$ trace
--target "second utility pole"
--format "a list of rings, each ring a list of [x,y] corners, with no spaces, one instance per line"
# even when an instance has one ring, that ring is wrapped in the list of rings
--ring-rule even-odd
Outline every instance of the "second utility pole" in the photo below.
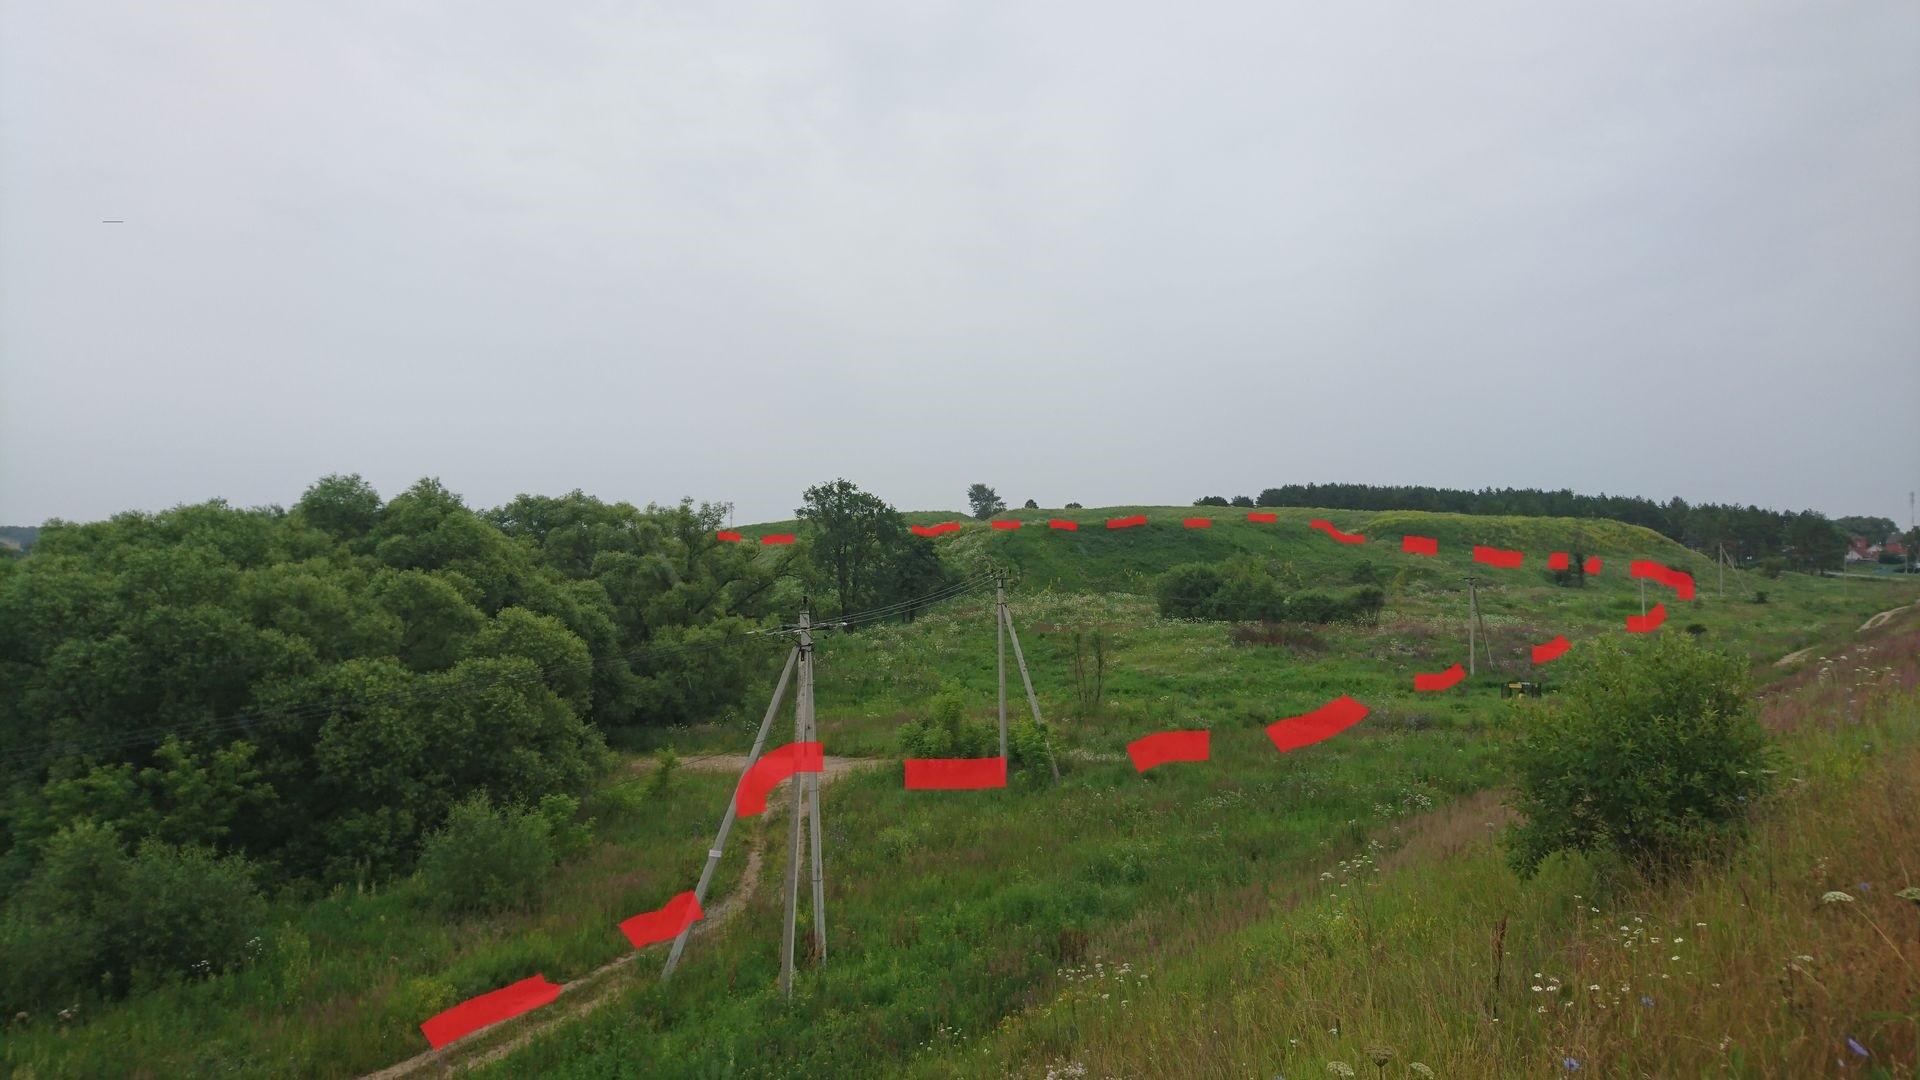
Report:
[[[780,984],[783,997],[791,999],[795,962],[803,805],[810,809],[809,820],[813,909],[813,950],[823,964],[825,957],[823,883],[820,820],[818,798],[819,773],[796,772],[791,778],[791,813],[789,833],[789,858],[784,894],[786,920],[783,932]],[[810,612],[802,610],[799,617],[798,684],[795,706],[795,744],[814,740],[813,705],[813,642],[810,631]]]
[[[1008,758],[1008,723],[1007,716],[1005,651],[1006,625],[1003,614],[1005,610],[1004,577],[996,575],[995,619],[996,623],[999,741],[1000,757]]]

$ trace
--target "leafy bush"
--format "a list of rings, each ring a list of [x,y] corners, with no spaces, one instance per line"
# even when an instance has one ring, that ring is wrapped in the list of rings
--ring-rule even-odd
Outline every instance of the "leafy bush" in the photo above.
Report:
[[[1770,579],[1778,579],[1787,567],[1787,562],[1783,557],[1773,556],[1759,560],[1756,567],[1763,577]]]
[[[1700,647],[1689,637],[1670,634],[1632,651],[1605,639],[1583,650],[1560,701],[1553,706],[1518,708],[1521,730],[1510,751],[1516,789],[1514,804],[1524,817],[1503,836],[1511,864],[1522,876],[1531,876],[1548,856],[1559,851],[1612,851],[1649,877],[1679,868],[1720,847],[1743,830],[1747,802],[1765,790],[1772,750],[1767,734],[1754,716],[1745,659]]]
[[[1074,510],[1083,509],[1082,504],[1075,502],[1067,502],[1064,508]]]
[[[1162,617],[1240,621],[1323,623],[1374,618],[1385,605],[1386,593],[1379,585],[1369,584],[1339,592],[1320,590],[1289,591],[1298,581],[1288,565],[1273,566],[1255,557],[1215,564],[1195,563],[1173,567],[1161,575],[1154,588]]]
[[[1223,581],[1221,573],[1210,564],[1192,563],[1175,566],[1162,573],[1154,585],[1161,617],[1173,618],[1202,619],[1211,616],[1214,596],[1220,591]]]
[[[584,845],[588,830],[571,822],[578,803],[568,796],[547,796],[533,809],[516,806],[493,807],[483,791],[456,805],[443,828],[427,839],[416,875],[436,908],[449,912],[481,912],[528,908],[536,891],[560,859]]]
[[[998,752],[998,732],[992,725],[965,721],[965,694],[950,683],[930,701],[927,717],[903,725],[900,732],[901,744],[906,756],[921,758],[958,758],[995,756]]]
[[[1232,507],[1252,508],[1257,505],[1252,497],[1244,495],[1239,495],[1232,498],[1231,503]]]
[[[1037,509],[1038,505],[1036,501],[1031,498],[1025,501],[1024,506],[1025,509]]]
[[[1207,496],[1196,499],[1193,503],[1194,506],[1203,506],[1226,507],[1230,505],[1227,497],[1216,496]]]
[[[253,867],[237,857],[219,857],[207,849],[148,840],[131,855],[106,826],[83,822],[62,830],[49,839],[39,866],[0,916],[0,1011],[28,1010],[96,993],[116,998],[138,984],[170,978],[212,975],[238,967],[249,958],[267,909],[255,885]]]

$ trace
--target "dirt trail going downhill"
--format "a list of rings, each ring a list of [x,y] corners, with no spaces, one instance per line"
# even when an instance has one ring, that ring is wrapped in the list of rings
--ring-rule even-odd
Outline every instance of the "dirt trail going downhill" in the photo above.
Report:
[[[444,1076],[489,1065],[567,1021],[588,1014],[610,1001],[621,982],[612,977],[646,950],[633,950],[561,986],[560,996],[550,1005],[482,1030],[438,1050],[430,1050],[365,1076],[361,1080],[388,1080],[416,1076]],[[764,833],[758,832],[750,842],[739,885],[693,925],[693,939],[719,930],[757,893],[761,875]],[[716,755],[685,760],[681,766],[699,772],[742,772],[747,765],[746,755]],[[824,759],[823,784],[861,768],[885,764],[883,759],[828,757]],[[651,759],[638,759],[630,765],[634,772],[645,773],[657,764]],[[770,812],[777,812],[787,801],[770,799]],[[669,948],[671,943],[662,941],[645,949]]]
[[[1905,605],[1877,613],[1869,618],[1858,627],[1856,633],[1865,633],[1883,626],[1904,611],[1920,608],[1920,601],[1912,605]],[[1786,667],[1802,660],[1812,654],[1817,646],[1813,646],[1792,652],[1775,661],[1773,666]]]
[[[1908,606],[1902,606],[1875,614],[1859,627],[1859,632],[1869,631],[1883,625],[1902,611],[1907,610]],[[1920,603],[1917,603],[1911,607],[1920,607]]]

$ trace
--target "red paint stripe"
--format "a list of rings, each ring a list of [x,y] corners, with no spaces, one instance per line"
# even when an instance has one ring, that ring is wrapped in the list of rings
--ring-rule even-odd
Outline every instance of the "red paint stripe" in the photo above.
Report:
[[[1049,528],[1068,531],[1076,531],[1079,525],[1075,522],[1057,519],[1049,520]]]
[[[1118,529],[1138,526],[1146,524],[1146,517],[1141,514],[1128,517],[1112,519],[1105,524],[1108,529]]]
[[[1438,673],[1415,673],[1414,680],[1416,691],[1443,691],[1457,684],[1465,678],[1465,672],[1461,664],[1457,663],[1450,668]]]
[[[1210,758],[1210,732],[1205,730],[1163,732],[1138,739],[1128,744],[1128,752],[1139,772],[1144,772],[1159,765],[1171,762],[1205,762]]]
[[[1570,558],[1567,552],[1554,552],[1549,555],[1548,564],[1548,569],[1554,571],[1566,571],[1570,565]]]
[[[930,537],[940,535],[944,530],[939,526],[924,526],[915,524],[910,526],[911,532],[916,535],[926,537]]]
[[[1005,521],[1001,520],[997,520],[990,523],[992,529],[999,530],[1015,530],[1020,529],[1023,523],[1018,520]]]
[[[1566,637],[1562,635],[1545,644],[1537,645],[1532,648],[1532,663],[1538,664],[1552,661],[1565,654],[1570,649],[1570,643]]]
[[[961,523],[956,521],[949,521],[936,526],[940,531],[949,533],[960,531],[962,527]]]
[[[1473,561],[1500,568],[1517,569],[1523,564],[1524,552],[1506,550],[1477,545],[1473,549]]]
[[[1673,570],[1663,565],[1647,560],[1635,560],[1630,563],[1629,576],[1636,578],[1648,578],[1675,589],[1678,600],[1693,599],[1695,589],[1693,576],[1685,572]]]
[[[696,920],[703,918],[704,914],[693,891],[687,891],[673,897],[660,909],[635,915],[617,925],[636,950],[650,944],[675,938]]]
[[[1583,565],[1584,573],[1589,576],[1596,576],[1600,573],[1602,565],[1602,559],[1596,555],[1588,558]]]
[[[547,983],[542,973],[532,977],[471,999],[433,1017],[419,1026],[431,1045],[436,1050],[473,1032],[545,1005],[556,999],[561,992],[561,985]]]
[[[1187,528],[1210,528],[1213,524],[1212,520],[1205,518],[1185,518],[1182,525]]]
[[[1368,714],[1368,708],[1350,697],[1345,695],[1309,713],[1279,721],[1266,728],[1267,734],[1282,753],[1324,740],[1354,725]]]
[[[1338,542],[1345,543],[1363,543],[1366,539],[1364,535],[1346,533],[1334,527],[1330,522],[1322,520],[1314,520],[1309,523],[1309,527],[1323,531]]]
[[[1626,617],[1626,628],[1628,632],[1637,633],[1643,633],[1650,632],[1658,628],[1664,621],[1667,614],[1664,604],[1656,604],[1645,616],[1630,615]]]
[[[1430,556],[1435,556],[1438,552],[1437,539],[1425,537],[1405,535],[1402,541],[1402,552]]]
[[[738,542],[743,539],[742,534],[736,531],[728,530],[717,531],[716,537],[719,541],[732,542]]]
[[[823,771],[823,757],[822,744],[818,742],[804,742],[785,745],[758,758],[743,776],[736,789],[736,806],[738,816],[752,816],[765,812],[768,794],[781,782],[798,773],[818,773]]]
[[[1006,787],[1007,759],[1000,757],[970,759],[905,759],[905,787],[909,790],[968,790]]]
[[[772,534],[760,537],[760,543],[764,545],[770,545],[793,544],[796,537],[792,534]]]
[[[1247,521],[1257,523],[1273,523],[1277,521],[1277,512],[1249,512],[1247,515]]]

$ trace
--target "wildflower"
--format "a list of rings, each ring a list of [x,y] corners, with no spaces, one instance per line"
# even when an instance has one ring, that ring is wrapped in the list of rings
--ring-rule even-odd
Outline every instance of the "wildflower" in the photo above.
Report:
[[[1677,936],[1673,938],[1673,944],[1679,944],[1684,942],[1684,938]]]
[[[1589,991],[1597,991],[1601,990],[1601,986],[1598,984],[1589,984]]]
[[[1580,1069],[1581,1065],[1579,1061],[1571,1057],[1567,1057],[1563,1059],[1563,1066],[1569,1071],[1576,1071]]]
[[[1847,1043],[1850,1050],[1857,1055],[1863,1057],[1867,1057],[1871,1056],[1868,1050],[1853,1037],[1848,1037]]]
[[[1655,1004],[1654,1000],[1649,996],[1642,995],[1640,1001],[1643,1006],[1651,1007]]]
[[[1844,892],[1835,890],[1826,892],[1821,898],[1821,902],[1829,904],[1836,903],[1853,903],[1854,897]]]
[[[1908,900],[1920,905],[1920,887],[1909,887],[1899,891],[1895,894],[1897,898]]]
[[[1409,1072],[1426,1080],[1433,1080],[1437,1076],[1430,1067],[1420,1062],[1410,1062],[1408,1066]]]
[[[1388,1047],[1378,1044],[1373,1044],[1365,1047],[1364,1052],[1379,1068],[1384,1069],[1385,1065],[1394,1058],[1394,1052]]]
[[[1329,1074],[1344,1078],[1351,1078],[1355,1076],[1353,1068],[1344,1062],[1334,1061],[1328,1063],[1326,1070]]]

